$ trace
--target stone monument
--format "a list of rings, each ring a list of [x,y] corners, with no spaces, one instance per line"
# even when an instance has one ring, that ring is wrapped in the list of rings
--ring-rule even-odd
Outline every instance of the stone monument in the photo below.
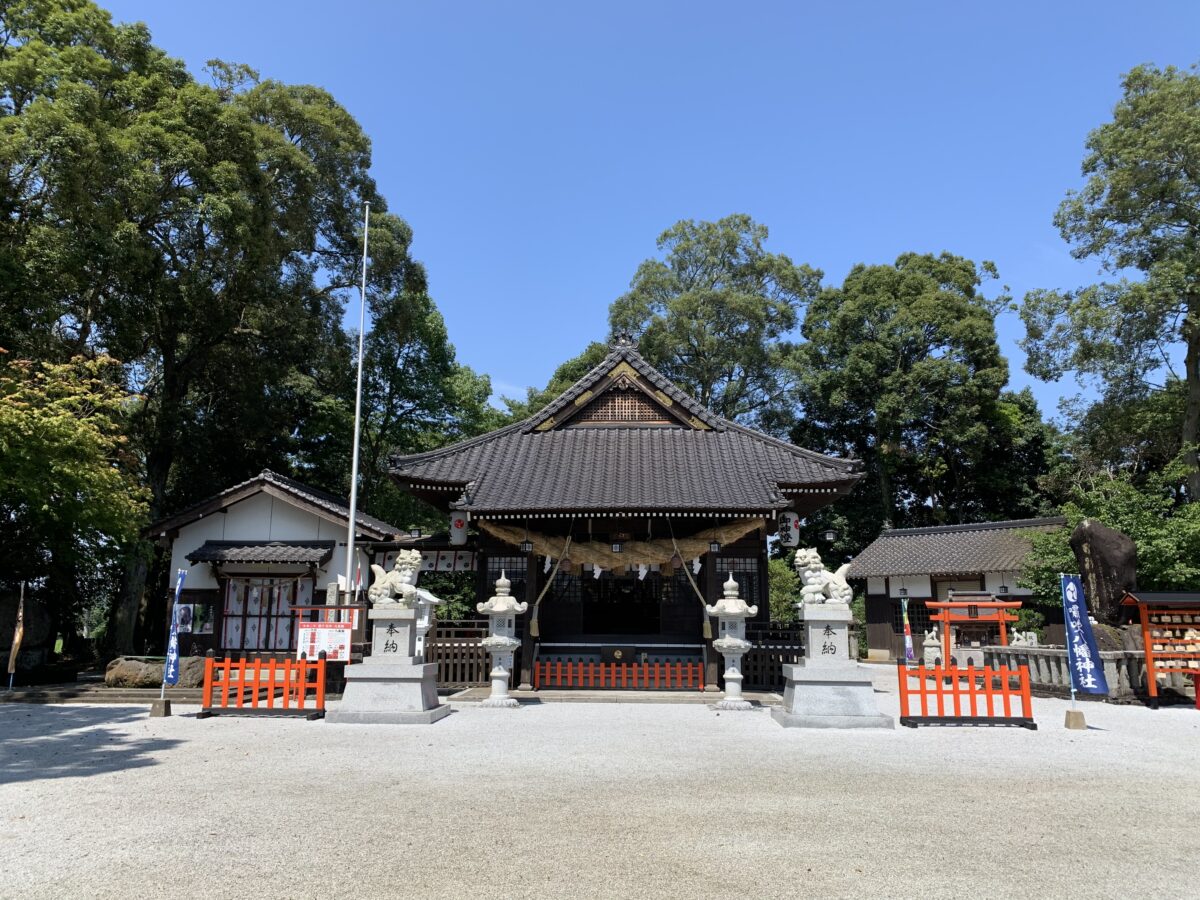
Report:
[[[489,617],[489,636],[481,642],[492,658],[491,681],[491,692],[488,698],[482,701],[481,706],[491,708],[519,708],[519,702],[508,694],[515,650],[521,645],[515,634],[516,616],[528,610],[528,602],[519,602],[510,595],[511,583],[502,569],[500,578],[495,582],[496,594],[484,603],[477,604],[477,611]]]
[[[403,550],[398,553],[394,568],[390,573],[374,565],[376,578],[367,594],[374,605],[367,616],[374,624],[372,652],[361,664],[349,665],[345,669],[346,686],[342,700],[327,711],[326,721],[332,723],[371,724],[431,724],[450,714],[450,707],[439,705],[436,684],[436,665],[417,661],[418,599],[435,606],[443,601],[416,586],[421,559],[419,550]]]
[[[723,585],[724,595],[716,604],[706,607],[707,614],[719,618],[719,635],[713,642],[713,647],[724,656],[726,667],[724,673],[725,697],[714,706],[718,710],[749,710],[753,705],[742,697],[743,676],[740,669],[741,658],[752,646],[745,638],[745,619],[757,614],[758,606],[748,606],[739,595],[739,587],[731,572],[728,579]]]
[[[772,709],[773,718],[785,727],[844,728],[893,727],[893,719],[878,711],[869,674],[849,654],[848,627],[852,617],[849,604],[853,594],[845,578],[846,566],[833,573],[826,570],[816,549],[802,549],[797,552],[795,565],[803,583],[799,613],[806,626],[805,659],[798,664],[784,665],[785,687],[783,707]]]

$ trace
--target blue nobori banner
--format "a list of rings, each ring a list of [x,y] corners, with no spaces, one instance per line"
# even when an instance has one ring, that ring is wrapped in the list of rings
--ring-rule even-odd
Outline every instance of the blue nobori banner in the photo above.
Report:
[[[1073,689],[1085,693],[1107,695],[1109,690],[1089,618],[1080,576],[1063,574],[1061,580],[1068,660]]]
[[[177,581],[172,609],[172,616],[165,664],[163,681],[164,685],[176,685],[179,680],[179,645],[178,636],[179,602],[186,575],[186,570],[180,569],[177,574]]]

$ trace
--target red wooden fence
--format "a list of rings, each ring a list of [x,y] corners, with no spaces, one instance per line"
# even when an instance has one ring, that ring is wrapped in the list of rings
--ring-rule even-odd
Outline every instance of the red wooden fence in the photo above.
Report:
[[[917,668],[909,668],[903,663],[898,664],[900,725],[914,728],[920,725],[1016,725],[1033,730],[1037,727],[1033,719],[1028,666],[1021,665],[1017,669],[938,666],[927,669],[922,662]],[[1014,701],[1020,701],[1020,715],[1014,714]],[[1014,689],[1011,678],[1015,675],[1019,685]],[[916,679],[915,687],[909,685],[909,679]]]
[[[662,689],[666,690],[681,689],[704,690],[704,667],[702,662],[646,663],[615,663],[550,660],[536,662],[534,669],[534,689],[555,688]]]
[[[318,660],[267,659],[215,660],[210,650],[206,658],[200,718],[221,714],[254,715],[303,715],[310,719],[323,718],[325,713],[326,659],[323,650]],[[313,704],[305,706],[311,692]]]

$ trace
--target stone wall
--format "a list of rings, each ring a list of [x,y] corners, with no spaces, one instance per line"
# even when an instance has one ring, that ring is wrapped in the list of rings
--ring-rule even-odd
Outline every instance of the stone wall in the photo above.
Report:
[[[984,648],[985,663],[990,666],[1015,669],[1022,665],[1028,665],[1032,689],[1045,692],[1070,695],[1070,680],[1067,664],[1067,651],[1064,647],[990,646]],[[1129,699],[1146,695],[1144,658],[1141,651],[1134,650],[1100,651],[1110,699]],[[1194,683],[1190,676],[1170,674],[1160,677],[1159,686],[1160,695],[1172,691],[1180,695],[1195,698]]]

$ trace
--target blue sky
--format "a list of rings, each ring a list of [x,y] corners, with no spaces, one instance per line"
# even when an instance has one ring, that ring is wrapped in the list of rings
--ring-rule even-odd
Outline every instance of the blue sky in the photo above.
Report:
[[[374,174],[391,210],[407,218],[460,360],[491,376],[497,392],[544,385],[557,365],[606,333],[606,312],[665,228],[681,218],[711,219],[743,211],[770,228],[768,248],[819,267],[835,285],[856,262],[891,262],[904,251],[953,253],[994,262],[1016,298],[1035,287],[1072,287],[1097,279],[1097,263],[1073,261],[1051,220],[1066,189],[1079,186],[1086,133],[1108,119],[1120,92],[1120,74],[1140,62],[1186,67],[1200,60],[1200,5],[1193,2],[815,3],[609,2],[602,3],[382,2],[100,0],[119,21],[145,20],[159,45],[198,71],[210,57],[248,63],[267,77],[325,87],[358,118],[374,142]],[[1046,414],[1074,384],[1044,385],[1023,374],[1018,317],[1006,313],[997,324],[1014,388],[1031,384]]]

